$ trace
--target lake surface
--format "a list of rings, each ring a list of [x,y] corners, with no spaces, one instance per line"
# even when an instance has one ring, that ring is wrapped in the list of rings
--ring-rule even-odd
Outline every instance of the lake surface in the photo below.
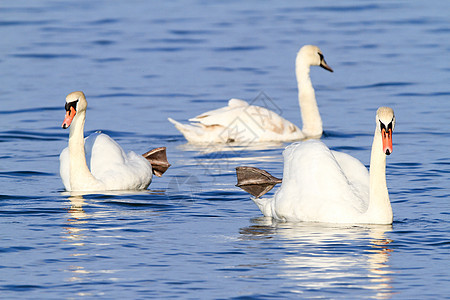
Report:
[[[6,299],[69,299],[110,298],[125,299],[162,298],[223,299],[227,298],[444,299],[450,296],[450,132],[450,22],[448,1],[322,1],[318,3],[307,1],[31,1],[3,0],[0,4],[0,250],[0,297]],[[388,157],[387,178],[394,214],[393,226],[344,226],[280,223],[264,218],[247,193],[235,187],[235,166],[249,165],[265,169],[282,178],[282,151],[287,144],[240,147],[192,146],[167,120],[167,116],[182,121],[208,110],[218,108],[234,97],[273,105],[287,119],[300,125],[294,66],[295,54],[303,44],[318,44],[334,74],[316,67],[310,71],[326,133],[322,140],[331,148],[349,153],[368,165],[377,106],[393,106],[397,118],[393,154]],[[154,179],[148,191],[139,192],[72,195],[65,192],[59,176],[59,153],[67,145],[68,131],[61,129],[66,94],[83,89],[89,102],[85,132],[105,131],[126,149],[142,153],[153,147],[166,146],[172,167],[160,178]]]

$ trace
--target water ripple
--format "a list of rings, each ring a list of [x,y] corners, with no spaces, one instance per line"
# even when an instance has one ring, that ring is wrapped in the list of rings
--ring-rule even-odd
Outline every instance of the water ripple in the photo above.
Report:
[[[384,87],[396,87],[411,86],[416,84],[409,82],[381,82],[383,83],[379,83],[368,85],[352,86],[346,87],[349,89],[368,89]]]
[[[399,93],[395,94],[395,96],[402,97],[439,97],[443,96],[445,97],[450,96],[450,92],[437,92],[425,93],[413,92],[409,92],[407,93]]]
[[[101,19],[94,21],[90,22],[87,24],[94,25],[99,25],[114,24],[120,22],[120,19],[108,18],[103,18],[105,19]]]
[[[68,136],[65,134],[46,133],[40,132],[24,131],[16,130],[13,130],[9,131],[4,131],[0,133],[0,140],[6,141],[9,140],[16,140],[14,139],[23,140],[33,140],[52,141],[59,140]]]
[[[388,6],[377,5],[373,4],[368,4],[366,5],[350,5],[344,6],[346,5],[338,6],[318,6],[306,8],[307,11],[331,12],[343,13],[344,12],[356,12],[365,11],[380,10],[380,9],[388,7]]]
[[[154,39],[148,40],[152,43],[172,44],[199,44],[204,43],[208,40],[205,39],[195,38],[165,38],[161,39]]]
[[[218,67],[209,67],[204,69],[208,71],[227,72],[239,72],[239,71],[243,72],[247,72],[255,74],[267,74],[268,72],[264,70],[256,68],[240,67],[235,68],[227,67],[220,67],[216,66]],[[223,100],[220,101],[223,102]]]
[[[32,250],[36,248],[24,246],[13,246],[11,247],[4,248],[0,247],[0,253],[6,253],[19,252],[23,251]]]
[[[25,54],[13,54],[10,56],[20,58],[43,59],[48,60],[57,59],[65,59],[82,58],[83,56],[76,54],[71,54],[51,53],[29,53]]]
[[[19,26],[39,26],[49,24],[53,22],[51,21],[26,21],[22,20],[20,21],[0,21],[0,27]]]
[[[148,94],[128,93],[111,93],[107,94],[102,94],[89,96],[92,98],[143,98],[170,98],[179,97],[192,98],[202,96],[200,95],[189,94],[179,93],[175,93],[153,94]]]
[[[233,47],[218,47],[213,49],[214,51],[219,52],[232,52],[239,51],[237,52],[244,51],[248,51],[261,50],[267,48],[264,46],[235,46]]]
[[[61,111],[61,107],[35,107],[33,108],[20,109],[12,110],[0,110],[0,115],[18,114],[25,113],[32,113],[46,111]]]
[[[54,173],[50,173],[34,171],[2,171],[4,172],[0,172],[0,177],[10,177],[8,178],[15,177],[21,178],[26,177],[45,176],[52,176],[56,175]]]
[[[183,30],[177,29],[179,30],[169,30],[169,33],[176,35],[182,35],[180,36],[189,35],[205,35],[214,34],[217,32],[210,30],[189,30],[187,29]]]

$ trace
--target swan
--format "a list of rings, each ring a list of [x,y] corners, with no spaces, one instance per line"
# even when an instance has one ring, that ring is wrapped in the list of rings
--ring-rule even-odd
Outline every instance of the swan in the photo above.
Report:
[[[297,222],[301,221],[312,222],[367,224],[392,224],[393,214],[386,183],[386,156],[392,154],[392,135],[395,124],[395,118],[393,110],[388,107],[381,107],[377,110],[376,119],[376,128],[372,145],[370,165],[370,174],[360,161],[345,153],[330,150],[324,143],[318,140],[311,140],[291,144],[283,151],[284,161],[283,180],[279,179],[260,169],[249,167],[237,167],[238,186],[255,196],[254,201],[265,216],[280,220]],[[258,198],[277,184],[281,182],[281,186],[275,193],[273,198]]]
[[[62,129],[70,128],[68,147],[63,150],[60,155],[60,175],[67,191],[94,191],[117,190],[134,190],[145,189],[149,186],[153,174],[160,176],[165,172],[170,165],[167,160],[165,147],[153,149],[141,156],[131,151],[127,155],[117,142],[105,134],[97,132],[84,139],[84,127],[86,115],[87,101],[83,92],[77,91],[69,94],[66,98],[66,116],[62,124]],[[86,156],[87,156],[90,168],[87,164]]]
[[[193,123],[183,124],[170,118],[168,118],[190,143],[268,142],[279,141],[291,141],[309,138],[320,138],[323,132],[321,119],[315,97],[315,92],[310,79],[310,66],[319,66],[333,73],[332,68],[328,66],[321,51],[317,46],[305,45],[299,51],[296,58],[296,74],[298,86],[298,96],[303,124],[303,130],[269,109],[263,107],[252,105],[245,101],[233,98],[229,101],[227,106],[201,114],[194,118],[188,119]]]

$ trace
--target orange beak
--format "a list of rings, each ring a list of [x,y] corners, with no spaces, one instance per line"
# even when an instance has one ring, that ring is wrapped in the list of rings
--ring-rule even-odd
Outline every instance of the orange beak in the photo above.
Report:
[[[76,114],[76,110],[72,107],[70,107],[70,110],[66,111],[66,115],[64,120],[62,124],[62,128],[65,129],[67,129],[70,125],[74,118]]]
[[[382,137],[383,147],[383,151],[386,155],[390,155],[393,151],[392,134],[392,130],[390,127],[386,133],[386,131],[383,127],[381,131]]]

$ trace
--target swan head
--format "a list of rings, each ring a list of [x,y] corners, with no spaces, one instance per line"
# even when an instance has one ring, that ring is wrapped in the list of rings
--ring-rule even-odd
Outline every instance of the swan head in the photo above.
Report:
[[[80,91],[76,91],[71,93],[67,95],[66,100],[65,108],[66,110],[66,115],[64,120],[62,124],[62,128],[67,129],[70,125],[77,114],[78,113],[82,111],[85,111],[87,107],[87,102],[84,93]]]
[[[390,155],[393,152],[392,135],[395,125],[395,117],[393,109],[389,107],[380,107],[377,111],[376,117],[377,129],[380,133],[382,138],[383,151],[386,155]]]
[[[303,63],[309,66],[320,66],[325,69],[331,72],[333,72],[333,70],[326,62],[322,53],[322,52],[319,47],[312,45],[304,45],[299,51],[297,55],[297,64]]]

